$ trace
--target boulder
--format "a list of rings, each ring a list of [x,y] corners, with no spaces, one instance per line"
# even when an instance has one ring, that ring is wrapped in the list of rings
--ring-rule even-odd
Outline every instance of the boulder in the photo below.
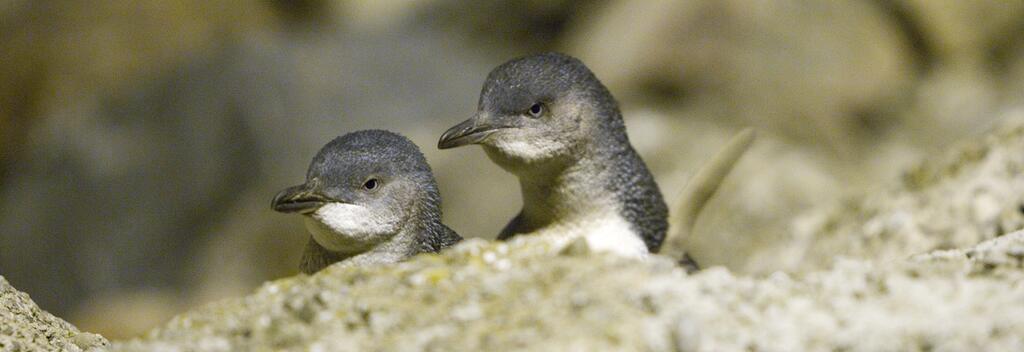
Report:
[[[99,351],[109,345],[108,341],[100,335],[79,331],[75,326],[39,308],[30,298],[28,294],[18,291],[0,275],[0,351]]]
[[[440,255],[425,255],[392,267],[357,268],[333,266],[313,276],[300,276],[267,283],[251,296],[223,301],[176,317],[144,338],[115,343],[114,351],[197,351],[286,350],[342,351],[383,350],[650,350],[654,351],[805,350],[1017,350],[1024,344],[1024,286],[1018,285],[1024,277],[1024,232],[1017,232],[962,250],[938,251],[899,261],[842,260],[829,269],[799,275],[737,276],[718,266],[689,276],[669,259],[657,256],[648,260],[632,260],[591,253],[581,241],[561,251],[535,239],[501,243],[472,239]]]
[[[793,270],[805,270],[828,267],[837,256],[861,258],[877,261],[897,260],[918,253],[943,249],[964,248],[1024,227],[1024,179],[1021,175],[1024,163],[1024,111],[1017,110],[1006,113],[1004,122],[990,133],[961,142],[942,153],[937,153],[905,172],[899,182],[868,194],[850,197],[832,204],[814,208],[794,218],[785,234],[778,238],[775,248],[765,248],[748,263],[748,267]]]

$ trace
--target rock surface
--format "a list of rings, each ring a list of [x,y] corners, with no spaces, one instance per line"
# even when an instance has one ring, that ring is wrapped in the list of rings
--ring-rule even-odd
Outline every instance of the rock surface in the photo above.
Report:
[[[81,332],[71,324],[42,310],[29,298],[28,294],[17,291],[0,275],[0,351],[97,351],[110,344],[107,340],[99,335]]]
[[[595,254],[573,247],[560,253],[537,241],[519,241],[508,244],[471,240],[442,255],[423,256],[394,267],[369,269],[332,267],[316,275],[290,278],[268,283],[251,296],[220,302],[178,317],[146,338],[115,344],[114,351],[341,350],[605,350],[712,351],[735,350],[837,350],[860,351],[901,350],[1020,350],[1024,345],[1024,269],[1024,232],[1017,232],[965,250],[941,251],[893,263],[843,260],[831,269],[795,276],[778,273],[765,277],[738,277],[719,267],[688,276],[665,257],[636,261]]]
[[[1024,227],[1024,152],[1024,109],[1006,113],[1006,120],[990,134],[960,143],[946,152],[937,154],[904,173],[901,182],[878,192],[846,199],[831,206],[820,206],[795,218],[786,234],[779,239],[775,248],[764,249],[747,265],[775,270],[807,270],[828,267],[836,256],[867,258],[877,261],[893,260],[933,250],[963,248]]]

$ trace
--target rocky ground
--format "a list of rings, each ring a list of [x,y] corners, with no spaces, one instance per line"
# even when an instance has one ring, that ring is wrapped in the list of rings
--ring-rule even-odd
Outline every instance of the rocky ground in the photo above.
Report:
[[[115,343],[114,351],[338,350],[342,351],[503,350],[801,351],[904,351],[1019,350],[1024,347],[1024,263],[1024,232],[1017,232],[962,250],[939,251],[892,262],[840,260],[830,269],[793,276],[779,272],[765,277],[739,277],[718,266],[689,277],[665,257],[633,262],[576,249],[557,253],[540,243],[519,242],[508,244],[472,240],[441,256],[423,256],[395,267],[372,269],[335,268],[311,277],[302,276],[270,282],[248,297],[224,301],[182,315],[141,339]]]
[[[141,338],[113,342],[112,351],[349,350],[515,350],[790,351],[794,350],[897,351],[1024,350],[1024,252],[1024,231],[1004,231],[1021,221],[1020,189],[1024,140],[1024,121],[1011,118],[992,132],[967,141],[912,168],[899,183],[876,193],[852,198],[796,217],[791,235],[808,243],[794,251],[775,253],[777,263],[793,263],[794,269],[753,276],[715,266],[689,276],[664,256],[635,261],[590,252],[581,241],[559,249],[535,238],[502,243],[473,239],[439,255],[422,255],[397,266],[371,268],[332,267],[311,277],[303,275],[269,282],[249,296],[217,302],[180,315]],[[0,349],[89,349],[106,343],[96,335],[79,333],[73,326],[38,309],[26,296],[3,282]]]
[[[71,324],[40,309],[30,298],[27,294],[17,291],[0,275],[0,351],[8,352],[27,351],[97,351],[109,345],[108,341],[99,335],[81,332]]]
[[[816,207],[792,219],[785,231],[774,238],[776,244],[760,249],[748,263],[751,272],[814,270],[829,266],[836,255],[882,261],[900,259],[910,254],[942,249],[964,248],[1024,227],[1024,124],[1024,109],[1006,114],[1006,121],[992,132],[958,144],[950,150],[938,153],[903,173],[898,182],[864,195],[848,197],[834,204]]]

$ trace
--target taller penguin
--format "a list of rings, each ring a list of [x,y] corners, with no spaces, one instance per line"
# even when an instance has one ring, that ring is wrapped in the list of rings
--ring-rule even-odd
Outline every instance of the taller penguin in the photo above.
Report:
[[[630,256],[644,256],[658,251],[666,237],[668,209],[652,175],[629,141],[619,107],[609,91],[581,61],[563,54],[547,53],[510,60],[491,71],[483,85],[476,114],[471,118],[447,130],[440,139],[438,148],[445,149],[472,144],[480,144],[490,159],[504,169],[517,176],[520,182],[523,208],[502,231],[498,238],[504,240],[520,234],[546,234],[566,243],[578,237],[584,237],[592,249]]]

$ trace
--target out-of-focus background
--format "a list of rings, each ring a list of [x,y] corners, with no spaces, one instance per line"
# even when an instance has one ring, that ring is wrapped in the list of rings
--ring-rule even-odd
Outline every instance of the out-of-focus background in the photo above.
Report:
[[[307,237],[300,218],[271,212],[268,202],[279,189],[301,182],[314,152],[335,136],[359,129],[384,128],[407,135],[423,149],[441,185],[446,222],[464,236],[492,238],[520,206],[517,183],[473,147],[440,152],[434,146],[442,131],[473,114],[481,84],[491,68],[511,58],[541,51],[561,51],[581,58],[620,100],[631,139],[651,167],[671,204],[691,174],[743,126],[756,126],[762,137],[710,205],[689,245],[700,262],[755,274],[790,268],[770,259],[794,213],[893,181],[907,165],[1022,109],[1024,102],[1024,1],[891,0],[861,1],[735,0],[645,1],[265,0],[101,1],[97,2],[0,0],[0,274],[46,309],[85,329],[113,338],[133,336],[190,307],[220,298],[245,294],[266,280],[296,274],[298,257]]]

